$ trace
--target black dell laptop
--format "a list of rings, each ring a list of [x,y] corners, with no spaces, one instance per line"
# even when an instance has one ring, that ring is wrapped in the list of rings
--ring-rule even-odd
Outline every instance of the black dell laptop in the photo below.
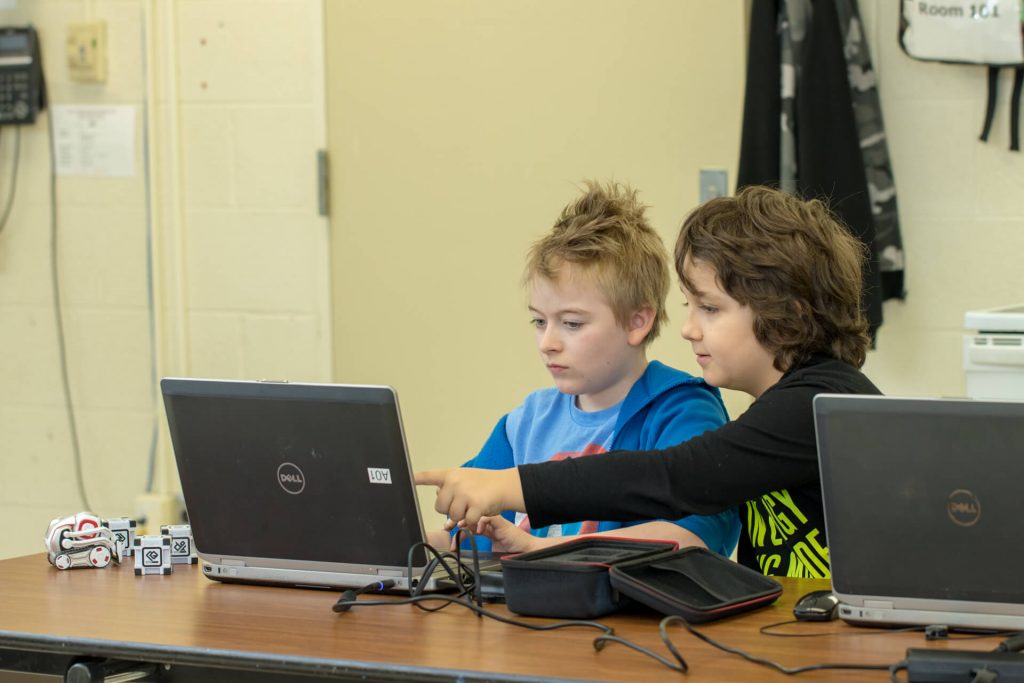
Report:
[[[359,587],[384,579],[392,579],[397,591],[410,590],[428,562],[422,549],[412,553],[412,578],[406,569],[410,548],[425,539],[396,393],[391,387],[165,378],[161,385],[181,485],[203,574],[214,580],[316,587]],[[436,573],[426,580],[423,590],[438,589]],[[491,571],[501,565],[489,560]]]
[[[870,625],[945,625],[978,629],[1024,630],[1024,583],[1019,579],[1024,557],[1021,541],[1021,483],[1024,479],[1024,402],[819,395],[813,400],[833,590],[840,598],[839,616],[849,622]]]

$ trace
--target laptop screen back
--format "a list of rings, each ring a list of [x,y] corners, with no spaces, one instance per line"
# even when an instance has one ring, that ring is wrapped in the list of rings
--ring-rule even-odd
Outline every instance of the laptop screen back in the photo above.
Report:
[[[834,590],[840,594],[1008,603],[1024,603],[1024,584],[1018,578],[1024,557],[1018,538],[1021,515],[1021,483],[1024,479],[1024,403],[820,395],[814,403],[827,532]]]
[[[161,382],[179,474],[197,548],[201,553],[244,558],[263,558],[362,565],[404,567],[409,546],[424,539],[396,399],[391,388],[167,379]]]

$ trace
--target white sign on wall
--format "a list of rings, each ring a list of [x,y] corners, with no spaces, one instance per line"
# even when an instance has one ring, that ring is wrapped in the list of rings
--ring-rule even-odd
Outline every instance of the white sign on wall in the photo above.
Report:
[[[136,107],[128,105],[113,106],[103,105],[57,105],[50,108],[54,123],[55,165],[57,175],[64,176],[82,175],[89,176],[134,176]]]

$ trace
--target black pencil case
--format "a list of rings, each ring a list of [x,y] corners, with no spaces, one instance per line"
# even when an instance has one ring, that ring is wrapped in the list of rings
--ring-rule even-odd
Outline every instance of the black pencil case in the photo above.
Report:
[[[675,542],[605,537],[583,537],[551,547],[501,558],[506,604],[509,610],[522,615],[582,619],[595,618],[615,611],[628,601],[610,583],[609,569],[619,563],[629,561],[642,562],[645,558],[673,551],[679,547]]]
[[[759,608],[773,603],[782,593],[782,586],[773,579],[704,548],[691,547],[616,564],[609,570],[611,586],[623,594],[666,615],[680,615],[692,624],[707,622]]]

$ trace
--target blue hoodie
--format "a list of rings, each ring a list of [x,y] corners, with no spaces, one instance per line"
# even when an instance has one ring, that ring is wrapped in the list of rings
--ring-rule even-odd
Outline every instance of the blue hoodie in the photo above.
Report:
[[[718,391],[700,379],[653,360],[630,390],[620,408],[611,446],[611,450],[641,450],[658,449],[679,444],[706,431],[716,429],[729,420]],[[733,509],[713,515],[690,515],[674,522],[700,537],[711,550],[727,556],[736,548],[741,526],[737,511]],[[487,469],[506,469],[523,463],[515,459],[507,428],[509,415],[505,415],[499,421],[478,455],[463,466]],[[530,420],[531,405],[551,403],[559,392],[556,388],[550,388],[532,393],[517,411],[524,411],[523,420]],[[598,523],[598,532],[629,527],[643,522],[605,522]],[[478,538],[478,548],[489,551],[489,539]],[[514,513],[506,512],[502,515],[510,521],[515,522]],[[530,531],[536,535],[545,535],[542,529]]]

